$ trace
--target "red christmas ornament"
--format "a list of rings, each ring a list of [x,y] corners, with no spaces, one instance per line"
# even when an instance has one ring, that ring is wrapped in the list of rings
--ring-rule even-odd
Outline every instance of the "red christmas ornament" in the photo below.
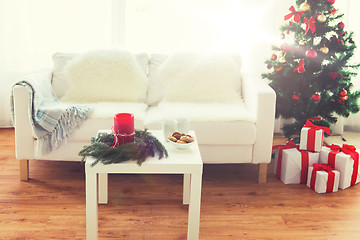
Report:
[[[309,50],[307,50],[305,54],[306,54],[306,57],[311,58],[316,58],[317,56],[317,52],[315,50],[311,49]]]
[[[342,22],[341,22],[336,25],[340,28],[344,28],[345,26],[346,25]]]
[[[343,96],[345,97],[341,97],[338,99],[338,103],[342,104],[343,106],[345,103],[345,102],[348,98],[348,96]]]
[[[336,3],[335,2],[335,0],[328,0],[326,1],[332,4]]]
[[[345,97],[347,95],[347,91],[344,89],[339,92],[341,93],[339,93],[341,97]]]
[[[316,93],[317,94],[313,94],[312,97],[313,101],[317,102],[320,101],[321,97],[320,94]]]
[[[292,99],[295,100],[299,100],[299,96],[295,94],[293,94]]]
[[[345,101],[344,101],[340,99],[336,100],[339,101],[337,102],[343,105],[345,104]]]

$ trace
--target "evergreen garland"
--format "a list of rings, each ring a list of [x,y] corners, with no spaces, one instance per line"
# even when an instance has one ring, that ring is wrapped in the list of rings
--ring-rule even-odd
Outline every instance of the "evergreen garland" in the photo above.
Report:
[[[158,153],[159,158],[168,157],[168,152],[158,139],[153,136],[146,130],[135,130],[134,142],[121,145],[117,147],[112,147],[114,139],[114,133],[100,133],[95,139],[94,136],[91,140],[91,145],[85,146],[79,153],[80,156],[82,156],[82,160],[83,163],[86,157],[90,156],[96,159],[94,163],[90,166],[93,166],[100,162],[104,164],[120,163],[129,160],[137,160],[137,164],[140,165],[149,157],[153,157]]]

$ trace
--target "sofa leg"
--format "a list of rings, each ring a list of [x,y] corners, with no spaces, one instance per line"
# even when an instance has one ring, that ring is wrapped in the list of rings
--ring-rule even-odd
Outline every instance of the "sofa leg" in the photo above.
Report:
[[[258,184],[265,183],[267,182],[267,165],[269,164],[264,163],[260,163],[259,166]]]
[[[29,179],[29,160],[25,160],[27,159],[23,160],[19,160],[20,177],[20,180],[23,181],[28,181]]]

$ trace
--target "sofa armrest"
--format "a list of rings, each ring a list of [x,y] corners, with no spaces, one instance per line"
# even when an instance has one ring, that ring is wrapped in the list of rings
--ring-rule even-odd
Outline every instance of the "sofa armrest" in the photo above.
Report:
[[[244,101],[249,111],[252,113],[256,120],[256,128],[257,128],[255,144],[254,143],[253,156],[252,163],[270,163],[271,159],[271,155],[273,138],[273,133],[275,117],[275,113],[276,95],[273,89],[264,81],[260,77],[248,75],[244,75],[242,79],[243,85],[243,95]]]
[[[33,129],[31,121],[33,108],[32,110],[32,104],[31,104],[28,90],[25,86],[19,85],[15,85],[12,90],[13,116],[13,121],[15,129],[15,150],[17,159],[34,159],[34,141],[35,141]],[[51,81],[51,70],[41,70],[27,75],[18,80],[37,79],[47,79]]]

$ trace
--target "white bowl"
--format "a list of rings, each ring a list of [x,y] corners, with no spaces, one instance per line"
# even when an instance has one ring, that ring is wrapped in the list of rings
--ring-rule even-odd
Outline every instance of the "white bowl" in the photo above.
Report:
[[[192,145],[193,145],[195,141],[191,142],[192,143],[187,143],[183,144],[174,142],[169,140],[170,144],[171,144],[177,148],[180,149],[184,149],[188,148]]]

